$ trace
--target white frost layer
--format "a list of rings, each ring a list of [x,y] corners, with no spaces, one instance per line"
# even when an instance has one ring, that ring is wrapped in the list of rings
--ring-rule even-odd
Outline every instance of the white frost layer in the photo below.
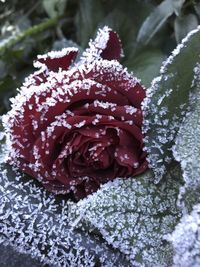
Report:
[[[191,110],[187,113],[181,126],[178,132],[173,149],[173,154],[175,159],[180,162],[182,168],[183,174],[183,178],[185,183],[183,187],[181,188],[179,198],[179,204],[186,208],[188,201],[192,203],[196,202],[196,203],[200,202],[200,196],[198,196],[198,190],[200,187],[200,144],[199,140],[200,136],[200,78],[200,64],[198,63],[194,69],[193,90],[191,90],[190,102]],[[186,202],[186,194],[188,197]]]
[[[122,254],[109,248],[106,243],[101,241],[96,237],[80,231],[73,231],[69,225],[71,218],[69,215],[70,203],[65,200],[56,200],[54,195],[48,193],[37,185],[33,179],[24,178],[21,174],[0,164],[0,243],[6,245],[10,245],[17,251],[24,254],[29,254],[32,258],[39,259],[44,265],[60,267],[67,266],[75,266],[94,267],[97,261],[103,266],[118,266],[123,267],[124,265],[129,266]]]
[[[69,47],[71,48],[63,48],[62,50],[58,51],[51,51],[46,54],[42,55],[38,55],[37,58],[40,59],[45,59],[49,58],[52,59],[57,58],[61,58],[67,55],[72,52],[78,52],[78,49],[74,47]]]
[[[169,100],[171,95],[175,95],[177,99],[176,91],[181,93],[181,87],[173,81],[174,78],[177,74],[174,69],[172,73],[170,67],[170,66],[176,59],[179,55],[182,49],[186,47],[188,42],[193,35],[200,31],[200,25],[198,28],[190,32],[182,41],[172,53],[170,57],[164,62],[160,72],[161,75],[153,80],[150,88],[147,89],[146,93],[147,97],[143,100],[144,121],[144,125],[143,130],[146,136],[145,140],[146,146],[145,148],[148,154],[149,166],[154,170],[155,174],[155,181],[159,182],[166,170],[166,167],[172,159],[172,147],[174,139],[178,130],[183,117],[185,116],[186,111],[186,103],[182,103],[179,105],[175,105],[173,111],[173,108],[169,109]],[[162,92],[162,83],[169,80],[173,80],[169,88]],[[176,113],[180,114],[177,117]],[[170,99],[173,101],[173,97]]]
[[[131,260],[132,266],[147,266],[151,267],[156,266],[170,266],[170,262],[172,258],[170,245],[163,243],[163,236],[171,232],[179,216],[179,213],[176,207],[176,199],[178,192],[178,184],[170,177],[166,177],[167,182],[159,188],[150,181],[152,177],[152,173],[147,173],[140,177],[125,179],[117,179],[102,186],[101,190],[81,201],[71,208],[71,216],[76,218],[71,225],[75,228],[86,229],[90,231],[100,232],[105,240],[114,247],[119,249],[123,253]],[[176,175],[176,170],[174,170],[172,175]]]
[[[168,236],[167,239],[172,242],[174,249],[174,260],[173,258],[174,263],[173,267],[199,267],[200,265],[200,204],[199,204],[195,206],[191,214],[188,214],[183,217],[180,222],[176,227],[172,235]]]
[[[88,48],[84,51],[79,64],[86,62],[90,63],[97,59],[100,59],[100,55],[105,48],[109,39],[109,32],[112,30],[108,27],[106,26],[102,29],[100,29],[97,33],[97,35],[94,41],[91,39],[89,43],[89,48]]]
[[[170,63],[171,65],[171,63],[177,55],[179,55],[180,52],[182,48],[186,45],[188,41],[191,37],[192,36],[200,30],[200,24],[197,28],[189,32],[186,37],[182,39],[181,43],[175,48],[177,49],[174,49],[170,57],[168,57],[168,59],[164,62],[162,67],[161,68],[161,74],[164,74],[165,73],[167,68]]]
[[[95,40],[93,40],[91,39],[89,43],[89,48],[88,48],[84,51],[80,61],[79,64],[87,63],[91,63],[95,60],[101,59],[101,56],[100,56],[104,49],[106,49],[107,44],[109,40],[109,32],[112,31],[108,26],[104,26],[104,28],[99,30],[98,31]],[[121,47],[121,56],[123,56],[123,51]]]
[[[38,60],[35,61],[33,65],[34,65],[35,68],[42,68],[46,69],[47,68],[45,64],[40,62],[39,60],[42,60],[40,59],[46,60],[47,58],[52,59],[62,58],[68,55],[69,53],[74,52],[78,52],[78,49],[74,47],[70,47],[66,48],[61,49],[63,50],[57,51],[53,51],[46,53],[48,54],[38,55],[37,58]]]

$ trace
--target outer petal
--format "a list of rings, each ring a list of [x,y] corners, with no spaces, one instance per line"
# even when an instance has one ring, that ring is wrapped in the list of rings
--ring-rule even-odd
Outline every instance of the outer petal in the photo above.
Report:
[[[141,108],[141,103],[146,95],[145,89],[141,86],[138,79],[128,72],[126,68],[124,68],[118,61],[99,60],[92,63],[85,65],[80,66],[80,70],[83,74],[85,78],[89,78],[105,85],[106,85],[112,89],[119,92],[126,97],[130,104],[137,108]]]
[[[66,70],[68,69],[75,58],[78,52],[78,49],[76,48],[65,48],[60,51],[52,51],[44,55],[38,55],[37,59],[38,60],[34,62],[34,66],[39,68],[44,66],[45,65],[48,69],[49,70],[56,72],[60,69]]]
[[[94,41],[91,40],[89,44],[89,48],[84,52],[81,60],[81,64],[86,62],[89,63],[101,58],[104,59],[108,60],[112,60],[114,59],[119,60],[123,53],[122,51],[121,42],[116,32],[112,31],[109,27],[106,26],[102,29],[98,30],[97,35]]]
[[[108,87],[100,84],[92,80],[75,80],[75,78],[72,74],[69,79],[65,72],[61,75],[62,79],[60,82],[56,80],[54,74],[50,75],[46,83],[39,86],[32,86],[28,89],[24,87],[13,103],[13,107],[7,116],[7,126],[11,132],[12,142],[15,147],[23,157],[29,158],[28,154],[30,153],[30,146],[41,132],[41,131],[45,130],[48,125],[55,120],[55,116],[62,114],[65,110],[70,109],[73,111],[72,105],[76,105],[84,99],[85,102],[90,101],[95,101],[96,99],[105,100],[121,105],[127,105],[128,103],[127,98],[119,92]],[[76,70],[73,74],[77,77],[81,73]],[[70,110],[68,115],[70,116]],[[72,112],[71,116],[73,116]]]

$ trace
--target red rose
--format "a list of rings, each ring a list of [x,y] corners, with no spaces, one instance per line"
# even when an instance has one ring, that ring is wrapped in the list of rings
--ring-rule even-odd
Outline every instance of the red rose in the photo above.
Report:
[[[118,60],[121,54],[121,44],[116,33],[112,31],[107,27],[99,31],[94,42],[90,41],[89,46],[78,63],[70,67],[77,53],[77,48],[68,48],[58,52],[51,52],[43,56],[38,56],[35,66],[41,69],[27,78],[18,95],[13,100],[12,110],[4,117],[4,124],[9,135],[10,151],[9,162],[42,182],[47,189],[57,194],[73,192],[76,198],[79,199],[95,191],[104,183],[117,177],[123,177],[134,176],[143,172],[147,167],[146,155],[142,150],[143,146],[141,102],[145,96],[145,91],[136,78],[120,65]]]

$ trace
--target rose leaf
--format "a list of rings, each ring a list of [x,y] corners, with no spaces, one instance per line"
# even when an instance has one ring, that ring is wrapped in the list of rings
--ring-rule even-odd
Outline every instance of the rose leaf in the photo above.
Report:
[[[163,64],[160,71],[160,76],[154,79],[150,87],[147,91],[147,96],[143,103],[144,111],[144,122],[145,144],[148,155],[149,166],[154,170],[155,176],[155,181],[158,182],[164,174],[169,163],[172,158],[172,148],[176,134],[185,115],[189,102],[189,95],[192,90],[191,87],[194,75],[193,70],[200,55],[200,48],[199,44],[200,38],[200,27],[190,32],[182,42],[172,53],[172,54]]]
[[[173,260],[173,266],[180,267],[189,267],[196,266],[196,267],[200,265],[200,204],[196,205],[195,205],[191,213],[189,214],[185,214],[178,225],[176,227],[172,234],[167,237],[168,241],[172,241],[171,242],[173,246],[174,253]]]
[[[137,42],[147,45],[153,37],[160,29],[166,22],[167,20],[174,12],[177,13],[177,9],[178,10],[182,7],[184,0],[175,0],[177,1],[171,0],[166,0],[161,2],[161,4],[157,6],[145,20],[142,25],[139,31],[137,38]]]
[[[82,47],[86,47],[88,43],[88,40],[94,35],[100,20],[101,22],[105,15],[101,1],[95,0],[81,0],[80,3],[78,11],[76,15],[76,19],[75,21],[76,31],[77,37]]]
[[[188,15],[181,16],[176,18],[174,24],[175,35],[177,43],[181,42],[181,41],[191,30],[195,29],[198,25],[198,20],[196,16],[197,15],[191,14],[186,14]]]
[[[195,78],[193,82],[195,92],[191,95],[190,102],[191,110],[186,116],[178,132],[173,150],[173,154],[176,160],[180,162],[182,169],[183,175],[183,179],[185,183],[181,189],[179,198],[181,202],[180,202],[187,210],[191,211],[193,205],[199,203],[200,203],[200,144],[199,139],[200,141],[200,64],[198,63],[194,70],[195,74]]]
[[[19,254],[26,256],[28,262],[32,262],[31,258],[38,261],[39,266],[69,266],[86,266],[90,267],[99,266],[112,266],[113,263],[116,267],[130,266],[128,261],[123,254],[108,246],[106,242],[99,237],[82,231],[72,229],[69,223],[71,220],[69,211],[70,203],[66,198],[56,198],[55,195],[49,193],[34,179],[22,174],[3,163],[4,159],[3,152],[4,149],[2,145],[0,148],[0,237],[0,246],[7,246],[7,250],[11,247],[13,255],[12,259],[19,263]],[[11,261],[8,260],[7,265],[10,265]]]
[[[67,1],[68,0],[50,0],[52,1],[47,0],[43,0],[42,2],[44,9],[49,17],[52,18],[63,15]]]
[[[176,206],[179,185],[178,178],[180,175],[180,169],[177,164],[168,174],[165,180],[159,186],[154,184],[150,181],[152,177],[151,170],[137,178],[117,179],[102,186],[100,190],[74,205],[70,209],[72,225],[75,228],[85,229],[89,232],[99,233],[108,243],[126,255],[131,262],[133,266],[141,266],[141,264],[145,266],[169,266],[172,258],[170,245],[163,240],[164,235],[171,233],[179,218],[179,212]]]
[[[127,66],[134,74],[137,78],[141,79],[142,84],[147,87],[150,86],[152,79],[158,75],[162,62],[164,59],[164,54],[159,50],[149,50],[149,48],[147,52],[147,50],[141,53],[132,60],[128,62]]]

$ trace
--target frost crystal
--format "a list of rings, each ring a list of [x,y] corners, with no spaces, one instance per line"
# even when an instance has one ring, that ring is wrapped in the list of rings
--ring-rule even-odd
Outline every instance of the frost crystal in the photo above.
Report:
[[[191,95],[190,100],[191,111],[187,114],[179,130],[173,149],[173,154],[176,160],[180,162],[183,172],[183,177],[185,184],[181,189],[179,198],[183,205],[190,210],[193,205],[200,202],[199,190],[200,188],[200,144],[199,140],[200,134],[200,64],[197,64],[194,70],[195,75],[194,77],[193,86],[194,88]]]
[[[147,91],[147,96],[143,103],[144,117],[144,127],[146,151],[148,152],[148,160],[155,173],[156,178],[156,182],[158,182],[166,171],[166,167],[169,163],[170,159],[172,159],[172,147],[178,130],[187,110],[189,99],[189,95],[193,78],[193,69],[200,54],[199,45],[200,26],[195,30],[191,31],[178,47],[173,51],[171,56],[164,62],[160,72],[161,75],[153,80],[151,86]],[[188,64],[186,69],[183,64]]]
[[[90,232],[95,232],[100,233],[107,242],[115,248],[117,248],[126,255],[131,262],[133,266],[170,266],[172,257],[170,245],[163,242],[163,236],[171,232],[179,217],[179,213],[176,207],[176,202],[179,184],[172,178],[170,174],[164,179],[168,182],[162,183],[159,187],[150,182],[153,174],[150,172],[135,179],[118,179],[103,185],[101,189],[86,199],[80,201],[75,205],[71,207],[71,217],[74,217],[73,227],[87,230]],[[171,173],[177,177],[179,169],[174,168]]]
[[[167,237],[168,240],[172,242],[174,249],[174,257],[173,259],[174,263],[173,267],[199,267],[200,265],[200,204],[199,204],[197,205],[196,205],[191,213],[184,216],[176,227],[173,233]]]
[[[109,37],[112,42],[112,38],[117,38],[119,43],[120,41],[117,34],[114,32],[111,32],[111,29],[107,26],[103,27],[105,28],[99,30],[97,33],[97,35],[94,41],[92,40],[90,40],[89,44],[89,48],[84,51],[80,61],[78,64],[81,64],[86,62],[88,63],[92,63],[94,60],[102,58],[101,57],[101,53],[102,55],[103,50],[105,50],[108,45],[109,47]],[[119,45],[121,46],[118,48],[121,55],[119,56],[123,56],[123,53],[120,42]],[[113,36],[110,38],[110,33]],[[116,46],[118,45],[116,41]],[[114,36],[113,34],[114,33]],[[110,52],[111,54],[111,51]]]
[[[79,266],[90,267],[98,265],[103,266],[130,266],[128,262],[121,253],[111,248],[97,236],[74,230],[71,228],[72,220],[71,216],[69,212],[71,203],[61,199],[56,199],[54,195],[47,193],[44,189],[39,187],[36,181],[23,176],[18,172],[13,170],[9,167],[2,163],[3,159],[1,157],[0,170],[0,244],[7,247],[4,249],[9,249],[10,245],[16,253],[28,255],[35,259],[39,260],[43,265],[48,263],[48,266]],[[9,260],[15,260],[15,257]]]

